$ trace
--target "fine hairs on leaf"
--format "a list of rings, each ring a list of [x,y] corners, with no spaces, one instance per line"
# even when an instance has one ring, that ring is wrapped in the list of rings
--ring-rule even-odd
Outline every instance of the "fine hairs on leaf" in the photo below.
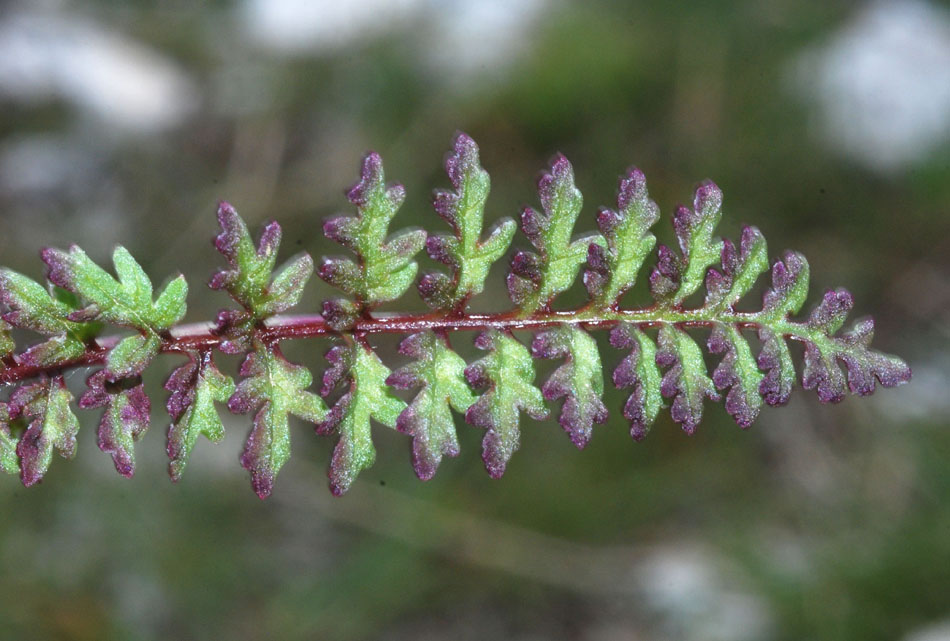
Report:
[[[807,317],[798,316],[808,297],[809,266],[802,254],[789,251],[770,264],[765,238],[756,227],[744,227],[737,243],[716,236],[724,195],[710,180],[698,185],[691,207],[678,206],[671,217],[677,247],[657,246],[653,228],[661,217],[641,170],[631,167],[620,177],[615,206],[596,209],[594,233],[577,234],[585,203],[568,159],[558,154],[538,182],[539,208],[523,207],[519,226],[530,248],[514,238],[519,225],[509,217],[483,229],[491,182],[473,139],[459,132],[444,163],[451,189],[435,191],[432,208],[450,227],[449,233],[389,229],[406,195],[403,186],[386,182],[382,158],[372,151],[364,157],[358,182],[346,194],[355,211],[325,221],[324,234],[352,255],[322,258],[316,274],[344,295],[324,301],[320,314],[291,315],[315,269],[306,252],[277,267],[282,229],[276,221],[266,224],[256,241],[233,206],[221,202],[214,245],[227,263],[208,283],[234,300],[212,323],[179,324],[186,314],[187,282],[178,274],[156,295],[149,277],[125,248],[117,247],[112,258],[115,277],[78,248],[42,250],[46,283],[0,267],[0,383],[8,389],[0,407],[0,468],[29,486],[42,481],[56,452],[72,458],[80,425],[63,372],[93,367],[76,405],[81,409],[102,408],[97,442],[123,476],[135,471],[135,443],[148,431],[152,406],[142,376],[160,352],[184,358],[167,379],[169,476],[179,482],[200,436],[217,443],[226,436],[221,410],[254,416],[240,460],[260,498],[267,498],[291,452],[291,427],[300,420],[336,442],[328,472],[331,492],[341,496],[375,460],[373,429],[391,428],[409,436],[411,464],[420,480],[431,480],[445,457],[459,456],[458,418],[484,431],[482,459],[490,476],[501,477],[520,444],[522,414],[539,421],[554,413],[573,444],[583,449],[614,411],[604,405],[605,357],[620,361],[608,377],[628,397],[620,410],[635,441],[644,439],[664,407],[689,435],[699,428],[707,401],[719,401],[742,428],[750,427],[764,406],[786,404],[798,379],[823,402],[840,402],[848,392],[862,396],[910,381],[911,370],[900,358],[871,349],[874,321],[863,318],[844,328],[855,301],[845,289],[828,290]],[[484,289],[491,265],[511,255],[506,284],[513,305],[509,311],[487,314],[469,308]],[[326,344],[328,364],[319,390],[311,390],[314,374],[283,356],[281,342],[311,338]],[[429,313],[381,313],[377,306],[403,299],[415,283]],[[400,361],[387,366],[373,348],[374,334],[401,334]],[[557,307],[558,299],[580,276],[587,290],[588,300],[573,310]],[[770,279],[757,312],[735,310],[767,271]],[[620,302],[641,278],[646,278],[651,300],[625,308]],[[230,375],[217,369],[215,351],[244,356],[239,370]],[[482,357],[468,363],[454,350],[452,342],[472,338]],[[419,275],[416,256],[423,250],[444,268]],[[536,380],[535,359],[552,359],[557,364],[546,382]],[[13,329],[41,336],[34,344],[17,346]],[[613,354],[602,354],[595,334],[607,331]],[[796,365],[789,342],[803,345],[803,363]],[[107,326],[124,327],[127,335],[104,334]],[[717,364],[708,372],[703,344]],[[700,306],[685,303],[704,290]],[[758,351],[747,339],[757,334]]]

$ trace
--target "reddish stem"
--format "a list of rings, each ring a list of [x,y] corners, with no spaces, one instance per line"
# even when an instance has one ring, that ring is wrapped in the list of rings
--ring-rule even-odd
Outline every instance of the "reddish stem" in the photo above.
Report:
[[[440,332],[453,331],[479,331],[494,329],[511,331],[539,329],[567,323],[580,324],[589,328],[606,328],[626,320],[624,312],[615,312],[615,317],[585,318],[576,311],[548,312],[535,317],[520,317],[512,312],[458,315],[435,312],[420,314],[368,314],[358,319],[353,327],[345,332],[360,336],[375,333],[399,333],[406,334],[429,330]],[[47,366],[37,366],[13,362],[0,371],[0,385],[12,384],[44,373],[76,367],[96,365],[103,363],[111,349],[122,339],[118,336],[106,336],[94,340],[81,357]],[[285,315],[270,318],[258,332],[258,337],[267,344],[289,339],[341,334],[331,329],[320,315]],[[182,353],[216,348],[224,339],[215,332],[213,323],[197,323],[178,326],[163,335],[161,349],[165,353]],[[670,322],[662,320],[644,320],[642,315],[645,310],[633,310],[629,320],[642,327],[658,326]],[[675,323],[684,327],[710,327],[717,321],[702,319],[688,319]],[[736,320],[739,328],[756,329],[760,324],[754,321]]]

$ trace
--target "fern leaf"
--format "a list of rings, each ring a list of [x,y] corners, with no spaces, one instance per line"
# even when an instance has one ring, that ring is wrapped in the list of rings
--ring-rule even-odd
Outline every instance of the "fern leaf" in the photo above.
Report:
[[[339,439],[333,453],[328,474],[331,492],[338,496],[346,492],[361,471],[373,465],[376,454],[371,435],[371,418],[390,428],[396,427],[398,417],[406,408],[406,403],[393,394],[386,381],[391,372],[366,344],[335,345],[326,355],[332,366],[324,376],[324,382],[321,394],[326,397],[339,385],[348,381],[348,389],[330,411],[326,418],[317,424],[317,434],[339,433]]]
[[[595,340],[585,330],[572,326],[563,326],[537,334],[531,346],[531,354],[537,358],[566,358],[565,363],[555,370],[541,388],[544,398],[549,401],[565,398],[559,418],[559,422],[579,449],[583,449],[590,440],[594,423],[602,424],[607,422],[609,414],[603,402],[603,372],[598,347]]]
[[[241,465],[250,472],[253,490],[263,499],[270,495],[277,475],[290,456],[289,416],[293,415],[310,422],[317,423],[327,415],[326,406],[318,396],[306,390],[312,382],[312,375],[307,368],[288,362],[276,345],[266,345],[257,340],[240,368],[241,380],[228,401],[228,408],[235,413],[255,412],[252,428],[241,456]]]
[[[224,436],[224,427],[215,406],[215,402],[227,402],[236,389],[232,378],[221,373],[215,365],[210,351],[188,354],[189,362],[174,371],[166,382],[164,388],[172,393],[167,401],[167,409],[172,419],[168,432],[167,453],[170,459],[169,474],[173,481],[180,480],[190,454],[199,436],[203,435],[214,443],[220,442]]]
[[[507,281],[510,298],[518,307],[518,313],[523,316],[531,315],[540,309],[546,309],[557,295],[570,287],[587,257],[589,244],[594,243],[602,244],[604,240],[595,234],[572,241],[573,229],[583,203],[581,192],[575,186],[572,166],[565,157],[559,155],[554,160],[549,171],[543,174],[537,185],[543,212],[527,207],[521,213],[521,228],[538,252],[519,251],[513,258]]]
[[[649,197],[645,177],[639,169],[632,168],[620,179],[616,211],[601,207],[597,216],[597,222],[606,244],[593,242],[589,245],[587,258],[590,269],[584,273],[584,282],[598,309],[614,309],[625,292],[633,286],[644,262],[656,243],[656,238],[649,230],[659,218],[659,208]]]
[[[75,455],[76,439],[80,424],[70,407],[73,397],[66,387],[62,375],[49,378],[43,377],[38,382],[21,387],[13,393],[7,406],[9,418],[14,419],[21,416],[28,420],[29,424],[16,447],[22,482],[28,487],[41,481],[50,466],[54,449],[58,450],[64,458],[71,458]]]
[[[79,408],[86,409],[105,407],[98,429],[98,446],[103,452],[111,455],[116,469],[122,476],[131,477],[134,473],[135,465],[134,442],[140,439],[148,429],[151,405],[140,378],[136,377],[115,382],[111,381],[106,370],[101,370],[91,375],[87,380],[88,390],[79,398]]]
[[[357,216],[341,216],[330,219],[324,225],[324,232],[327,237],[352,250],[357,256],[357,262],[342,257],[332,258],[325,257],[318,273],[321,278],[353,297],[356,301],[329,301],[324,314],[339,328],[349,325],[359,310],[397,299],[409,288],[416,276],[417,265],[411,258],[424,247],[427,232],[420,230],[404,230],[389,238],[389,224],[405,198],[405,191],[402,185],[386,185],[381,156],[370,152],[363,159],[360,181],[349,190],[347,196],[351,203],[357,207]]]
[[[466,362],[451,349],[445,336],[430,331],[410,335],[402,341],[399,347],[400,353],[416,360],[392,373],[387,379],[387,384],[399,389],[421,388],[412,401],[400,414],[396,422],[396,429],[413,437],[412,462],[417,476],[424,481],[434,476],[443,456],[456,457],[459,453],[459,446],[452,409],[463,414],[477,399],[469,387],[464,375]]]
[[[430,272],[420,280],[419,290],[426,303],[436,309],[461,309],[468,299],[482,292],[489,269],[506,251],[515,233],[516,225],[512,219],[504,219],[495,226],[484,241],[480,239],[483,223],[484,208],[490,189],[489,173],[480,166],[477,144],[465,134],[460,133],[456,136],[453,152],[446,158],[445,168],[455,191],[436,191],[433,200],[434,210],[451,225],[454,235],[432,234],[426,239],[426,251],[432,259],[450,266],[454,273],[452,277],[440,272]]]
[[[520,445],[519,411],[523,411],[536,420],[546,418],[548,414],[541,391],[532,384],[535,374],[533,362],[527,349],[511,335],[495,330],[482,332],[475,340],[476,347],[489,353],[465,369],[465,376],[471,386],[477,389],[488,388],[475,403],[468,408],[465,417],[468,422],[487,431],[483,441],[483,460],[491,478],[498,478],[502,476],[511,457]]]

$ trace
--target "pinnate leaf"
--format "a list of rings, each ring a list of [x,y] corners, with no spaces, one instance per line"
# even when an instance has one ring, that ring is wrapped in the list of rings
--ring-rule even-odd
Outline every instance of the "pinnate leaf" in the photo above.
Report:
[[[64,458],[72,458],[75,453],[77,433],[79,429],[79,423],[70,406],[73,397],[66,387],[62,375],[49,378],[43,377],[37,382],[20,387],[13,392],[6,408],[10,419],[23,417],[29,422],[16,447],[16,454],[19,458],[21,479],[24,485],[28,487],[42,480],[50,465],[54,449],[58,450]]]
[[[326,406],[318,396],[306,390],[312,382],[312,375],[306,367],[289,363],[276,345],[267,345],[255,340],[254,350],[248,354],[240,369],[241,380],[228,401],[229,410],[236,413],[255,412],[252,428],[241,456],[241,465],[250,472],[253,490],[263,499],[270,495],[277,474],[290,457],[289,415],[293,415],[315,424],[326,416]]]
[[[408,336],[400,343],[399,352],[415,360],[392,373],[387,379],[387,384],[399,389],[421,388],[413,400],[400,414],[396,422],[396,429],[413,437],[412,462],[417,475],[421,480],[429,480],[434,476],[443,456],[455,457],[460,452],[452,409],[463,414],[477,399],[464,378],[465,361],[450,348],[445,337],[428,331]]]
[[[113,252],[113,263],[118,279],[112,276],[92,261],[81,248],[73,244],[67,252],[55,249],[45,249],[41,255],[48,268],[48,277],[51,282],[81,297],[87,304],[86,308],[70,315],[73,320],[97,320],[130,327],[146,332],[158,333],[168,329],[183,318],[186,310],[187,283],[181,274],[167,284],[157,300],[153,302],[151,283],[143,270],[130,254],[121,245]]]
[[[704,396],[716,402],[720,399],[712,381],[707,374],[702,352],[692,337],[683,330],[672,325],[665,325],[660,329],[656,359],[657,365],[670,368],[664,373],[661,383],[661,392],[664,397],[672,398],[671,416],[675,422],[680,423],[687,434],[692,434],[702,419]]]
[[[602,398],[604,389],[603,372],[597,343],[586,331],[572,325],[565,325],[537,334],[531,346],[532,355],[538,358],[566,358],[565,363],[555,370],[541,388],[545,400],[565,399],[558,420],[576,446],[582,449],[590,440],[594,423],[605,424],[609,415]]]
[[[350,202],[357,207],[357,216],[338,216],[324,223],[324,232],[327,237],[352,250],[357,255],[357,262],[346,258],[324,258],[318,274],[323,279],[356,299],[358,306],[372,307],[380,303],[397,299],[409,288],[417,273],[417,264],[412,259],[424,246],[427,232],[420,230],[404,230],[389,238],[389,225],[405,198],[405,190],[400,184],[386,185],[381,157],[373,151],[363,157],[360,181],[348,191],[347,196]]]
[[[483,441],[483,460],[491,478],[498,478],[502,476],[511,457],[520,445],[519,411],[523,411],[536,420],[544,419],[549,415],[541,391],[532,384],[535,376],[534,363],[526,347],[508,333],[496,330],[490,330],[480,334],[475,341],[476,347],[489,353],[465,369],[465,377],[473,388],[486,390],[466,412],[465,417],[468,422],[487,431]]]
[[[338,497],[348,490],[361,471],[373,465],[376,454],[371,435],[371,418],[390,428],[395,428],[399,416],[406,408],[406,403],[395,395],[387,383],[390,371],[367,345],[355,343],[334,346],[326,355],[331,366],[324,375],[321,395],[327,396],[340,385],[345,384],[349,387],[317,427],[317,434],[338,433],[339,439],[334,449],[328,473],[331,492]]]
[[[191,452],[201,435],[216,443],[224,438],[224,427],[215,406],[215,402],[227,402],[236,390],[232,378],[222,374],[214,364],[211,351],[189,353],[189,362],[174,371],[164,385],[171,394],[166,405],[172,420],[168,432],[167,453],[170,459],[169,474],[174,482],[180,480]]]
[[[12,326],[33,331],[48,336],[50,340],[34,345],[17,358],[21,363],[37,366],[45,366],[78,358],[85,351],[85,343],[93,337],[99,328],[97,323],[71,321],[69,316],[78,310],[77,299],[64,290],[57,288],[51,293],[38,283],[12,270],[0,269],[0,299],[9,310],[3,314],[3,325],[7,328]],[[13,350],[13,342],[4,329],[0,334],[6,343],[0,347],[0,353],[7,354]]]
[[[722,193],[714,183],[706,181],[696,189],[693,210],[682,205],[676,208],[673,219],[673,224],[681,254],[662,244],[658,250],[658,263],[650,278],[651,290],[658,301],[668,306],[676,306],[701,287],[707,268],[720,259],[723,241],[712,236],[721,217]]]
[[[98,429],[98,447],[104,452],[111,455],[117,471],[123,476],[130,477],[134,474],[135,463],[134,442],[140,439],[148,429],[151,405],[139,376],[114,382],[109,379],[106,370],[101,370],[91,375],[87,380],[88,390],[79,398],[79,408],[86,409],[105,407]]]
[[[598,235],[588,236],[572,241],[573,229],[583,203],[581,192],[575,186],[572,166],[564,156],[558,155],[553,162],[549,172],[544,173],[537,184],[543,212],[527,207],[522,211],[521,222],[522,230],[538,252],[519,251],[513,259],[507,281],[510,298],[518,306],[518,313],[525,316],[547,307],[556,296],[570,287],[587,256],[590,243],[604,244],[604,240]]]
[[[208,284],[213,289],[227,291],[232,298],[243,307],[239,310],[225,310],[219,313],[217,331],[225,337],[220,349],[228,353],[237,353],[251,348],[253,326],[268,317],[288,310],[299,302],[305,286],[313,272],[313,260],[308,254],[302,253],[288,260],[276,275],[273,274],[282,233],[280,225],[273,221],[264,226],[256,250],[246,225],[235,209],[227,201],[219,204],[217,215],[222,231],[215,239],[215,247],[228,261],[229,269],[218,271]]]
[[[442,309],[457,308],[470,298],[482,292],[490,266],[504,254],[510,244],[516,229],[515,221],[505,218],[495,226],[485,241],[480,240],[483,224],[484,208],[490,189],[489,175],[480,165],[477,144],[462,132],[455,137],[453,152],[446,158],[445,168],[455,191],[436,190],[432,203],[437,213],[451,225],[454,235],[437,234],[428,236],[425,249],[431,258],[450,266],[455,274],[451,278],[442,272],[430,272],[420,280],[419,289],[425,301],[433,308]]]
[[[17,450],[18,439],[12,434],[11,427],[12,417],[10,416],[8,403],[0,403],[0,471],[12,475],[20,473],[20,465]]]
[[[610,344],[615,348],[630,350],[629,354],[619,363],[613,374],[613,382],[617,388],[633,388],[625,404],[623,413],[630,423],[630,434],[637,441],[643,440],[663,406],[661,391],[661,373],[656,361],[656,345],[651,338],[638,328],[627,323],[620,323],[610,333]]]
[[[633,286],[644,262],[656,243],[656,238],[649,230],[659,218],[659,207],[649,198],[645,176],[638,168],[630,168],[620,180],[616,210],[602,208],[598,211],[597,222],[606,244],[594,242],[589,245],[587,258],[589,267],[584,276],[584,282],[597,307],[603,309],[616,307],[623,294]]]

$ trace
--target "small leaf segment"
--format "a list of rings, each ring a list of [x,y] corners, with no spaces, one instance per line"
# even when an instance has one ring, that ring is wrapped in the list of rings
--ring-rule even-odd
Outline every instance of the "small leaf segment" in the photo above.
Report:
[[[634,440],[643,440],[667,403],[672,420],[692,434],[702,421],[706,400],[719,401],[742,428],[752,425],[764,406],[787,403],[798,375],[789,341],[804,345],[801,384],[829,403],[909,381],[912,372],[901,359],[872,349],[873,321],[864,318],[843,329],[855,301],[845,289],[829,290],[806,319],[797,318],[808,296],[809,268],[803,255],[790,251],[770,264],[765,239],[756,227],[744,227],[737,244],[714,235],[722,214],[723,193],[708,180],[697,188],[691,207],[677,206],[672,219],[677,248],[657,244],[652,228],[660,217],[641,170],[631,167],[620,178],[615,208],[599,208],[596,233],[574,237],[583,202],[568,159],[558,155],[537,185],[542,209],[523,208],[519,226],[534,250],[515,250],[506,282],[513,310],[488,314],[469,311],[470,300],[485,292],[490,268],[508,252],[518,225],[504,217],[483,233],[490,182],[473,139],[459,133],[444,164],[452,190],[436,190],[432,204],[451,232],[388,231],[406,195],[402,185],[386,185],[381,157],[371,152],[364,157],[359,182],[346,193],[357,213],[330,218],[323,232],[355,256],[322,258],[318,275],[348,296],[323,302],[323,315],[285,315],[300,302],[315,265],[305,252],[276,268],[282,229],[275,221],[265,225],[256,245],[243,219],[225,202],[217,209],[221,231],[213,243],[228,264],[210,279],[210,288],[226,292],[237,305],[221,311],[213,324],[177,325],[185,315],[187,286],[182,275],[171,280],[156,297],[144,269],[120,246],[113,255],[115,276],[99,267],[79,247],[41,252],[48,269],[45,285],[0,267],[0,381],[10,392],[0,404],[0,468],[31,486],[44,478],[55,452],[73,457],[79,425],[64,370],[96,365],[77,401],[80,408],[103,408],[97,442],[123,476],[135,470],[134,443],[147,432],[152,407],[142,375],[161,351],[184,358],[165,383],[170,421],[166,437],[170,477],[179,481],[201,436],[218,443],[226,430],[217,405],[254,417],[240,460],[260,498],[268,496],[290,455],[292,420],[310,422],[317,434],[337,437],[328,472],[331,492],[343,495],[375,460],[374,423],[409,435],[412,466],[420,479],[431,480],[444,458],[459,455],[456,414],[484,432],[482,458],[491,477],[501,477],[521,442],[522,414],[539,421],[549,416],[549,404],[560,403],[559,422],[577,448],[590,443],[596,425],[608,423],[602,359],[618,352],[601,352],[596,332],[609,329],[609,344],[621,352],[610,380],[629,394],[622,410]],[[332,341],[319,395],[311,391],[312,372],[284,358],[282,341],[313,337]],[[423,249],[449,271],[428,271],[418,278],[417,288],[430,313],[375,312],[379,305],[400,299],[417,279],[416,255]],[[391,371],[372,346],[377,333],[403,334],[398,353],[407,361]],[[582,272],[589,299],[575,309],[557,309],[554,304]],[[657,257],[647,280],[652,301],[645,306],[625,306],[655,248]],[[771,279],[757,312],[736,309],[766,271]],[[468,364],[452,345],[471,330],[484,356]],[[215,351],[244,356],[236,381],[215,365]],[[541,387],[536,386],[535,358],[559,362]],[[42,339],[19,350],[16,342],[25,331]],[[101,335],[106,325],[125,328],[125,335]],[[719,360],[710,374],[702,345]],[[755,332],[761,345],[757,352],[747,338]],[[704,288],[702,304],[687,305]]]

